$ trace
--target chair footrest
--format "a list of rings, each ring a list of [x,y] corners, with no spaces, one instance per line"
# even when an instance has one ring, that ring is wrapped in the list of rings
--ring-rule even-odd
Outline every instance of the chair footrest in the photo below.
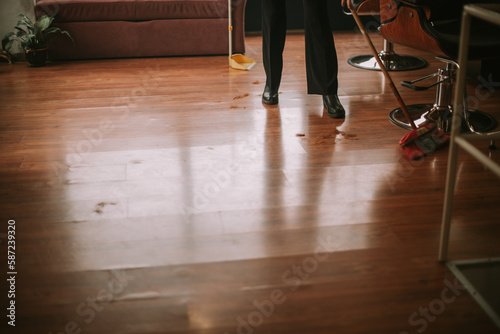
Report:
[[[418,91],[428,90],[431,86],[418,86],[413,84],[412,81],[401,81],[401,85],[408,88]]]

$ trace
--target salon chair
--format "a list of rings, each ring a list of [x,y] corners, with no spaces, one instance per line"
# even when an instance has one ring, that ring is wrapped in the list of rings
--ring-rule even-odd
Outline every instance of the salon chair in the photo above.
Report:
[[[436,123],[439,128],[445,132],[451,132],[451,117],[453,109],[452,102],[453,85],[458,67],[457,62],[463,5],[471,3],[498,3],[499,0],[440,0],[380,0],[380,10],[381,20],[380,33],[387,40],[399,44],[430,52],[445,65],[436,72],[419,79],[411,81],[403,81],[401,85],[416,90],[427,90],[435,86],[437,87],[435,102],[431,103],[411,105],[407,106],[409,113],[417,126],[430,121]],[[471,40],[469,48],[469,60],[482,60],[500,58],[500,27],[475,19],[472,23]],[[465,109],[463,130],[482,133],[490,131],[496,127],[497,123],[495,119],[486,113],[467,107],[467,96],[464,100]],[[390,113],[390,120],[395,124],[407,129],[412,129],[401,109],[397,108]],[[434,77],[438,79],[433,84],[420,86],[420,82]]]
[[[383,50],[379,52],[379,56],[388,71],[402,71],[419,69],[427,66],[427,62],[423,58],[407,55],[401,55],[394,52],[394,44],[384,39],[384,46]],[[380,15],[380,0],[350,0],[353,10],[360,16],[376,16]],[[368,70],[380,70],[379,65],[372,54],[360,54],[347,59],[349,64],[355,67]],[[344,11],[346,15],[351,15],[349,11]]]

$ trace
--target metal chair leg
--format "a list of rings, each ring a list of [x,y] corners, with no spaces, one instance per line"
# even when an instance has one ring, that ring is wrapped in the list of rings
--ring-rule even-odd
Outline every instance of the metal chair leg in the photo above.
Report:
[[[385,39],[384,42],[384,49],[378,54],[388,71],[403,71],[420,69],[427,66],[427,62],[423,59],[415,56],[395,54],[393,44]],[[348,59],[349,64],[355,67],[368,70],[375,70],[380,71],[380,67],[372,54],[364,54],[355,56]]]
[[[426,90],[432,87],[437,86],[435,103],[431,104],[416,104],[407,106],[409,113],[417,126],[430,122],[436,123],[439,129],[447,133],[451,132],[453,108],[452,103],[453,88],[458,65],[455,61],[447,58],[438,57],[436,58],[446,63],[446,67],[438,69],[438,72],[413,81],[403,81],[401,85],[416,90]],[[496,127],[497,123],[493,117],[481,111],[473,109],[467,108],[466,114],[464,118],[466,122],[463,127],[464,131],[484,133],[491,131]],[[408,130],[412,130],[401,108],[397,108],[390,112],[389,119],[395,124]],[[437,77],[437,81],[427,86],[419,86],[414,83],[416,83],[432,77]],[[467,99],[465,96],[465,105]],[[471,128],[475,131],[470,130]]]

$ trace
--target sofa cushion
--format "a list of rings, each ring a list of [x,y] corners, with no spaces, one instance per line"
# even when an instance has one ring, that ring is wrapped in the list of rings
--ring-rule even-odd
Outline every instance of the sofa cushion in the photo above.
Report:
[[[136,19],[139,20],[164,19],[201,19],[224,18],[228,18],[228,7],[227,0],[137,0],[136,5]]]
[[[35,9],[38,17],[46,14],[50,15],[56,13],[55,21],[60,22],[102,21],[129,20],[135,20],[136,4],[136,0],[38,0]]]
[[[62,22],[108,21],[142,21],[160,19],[196,19],[219,18],[228,18],[227,0],[37,0],[36,10],[37,16],[57,12],[55,22]]]

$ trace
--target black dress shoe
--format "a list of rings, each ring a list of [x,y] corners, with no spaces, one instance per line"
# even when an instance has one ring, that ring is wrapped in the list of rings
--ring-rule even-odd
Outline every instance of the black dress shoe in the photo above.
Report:
[[[264,91],[262,95],[262,102],[265,104],[270,105],[274,105],[279,103],[278,92],[278,88],[274,89],[266,85]]]
[[[345,112],[344,108],[339,100],[339,99],[336,93],[332,95],[323,95],[323,104],[324,106],[327,110],[328,116],[332,117],[333,118],[344,118],[345,116]]]

